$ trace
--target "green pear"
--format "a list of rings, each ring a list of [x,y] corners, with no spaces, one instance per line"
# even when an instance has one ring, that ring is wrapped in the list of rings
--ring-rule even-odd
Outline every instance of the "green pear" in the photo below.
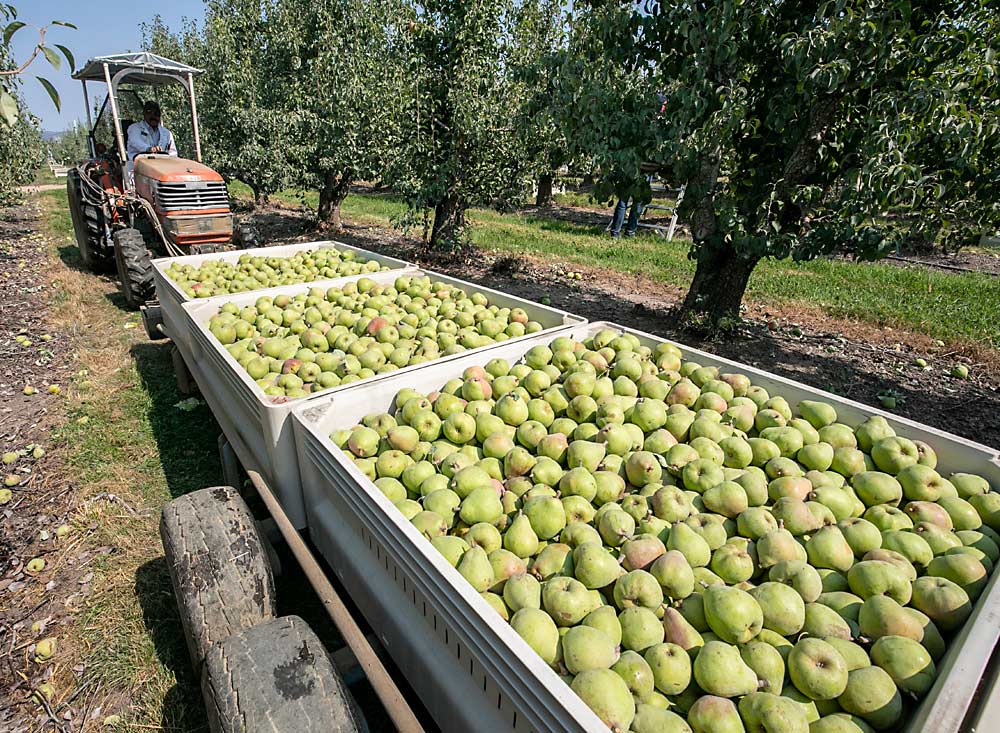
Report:
[[[804,619],[802,630],[803,634],[814,637],[824,638],[831,637],[837,637],[845,639],[851,639],[853,635],[850,623],[834,610],[822,604],[817,602],[805,605]]]
[[[798,633],[803,627],[805,620],[805,603],[799,593],[792,587],[779,582],[769,581],[750,589],[749,593],[759,605],[763,615],[763,627],[770,629],[784,636],[791,636]]]
[[[919,450],[913,442],[903,437],[894,436],[881,439],[874,443],[870,452],[875,465],[882,471],[894,475],[910,466],[916,465],[919,458]]]
[[[694,578],[692,569],[684,555],[679,550],[670,550],[656,559],[649,567],[649,572],[659,583],[665,596],[674,600],[680,600],[690,595],[694,589]]]
[[[750,579],[754,574],[756,569],[754,562],[746,547],[737,542],[729,542],[714,551],[710,564],[711,570],[719,576],[728,584],[737,584]]]
[[[742,698],[739,702],[739,710],[747,729],[747,733],[809,733],[809,722],[802,705],[786,697],[765,692],[754,692]]]
[[[479,592],[483,592],[489,589],[495,581],[491,563],[485,550],[480,547],[472,547],[464,552],[457,566],[458,572]]]
[[[598,629],[585,625],[579,625],[568,630],[562,638],[562,662],[572,675],[588,670],[609,668],[618,661],[619,655],[617,648],[612,639]]]
[[[881,561],[889,563],[895,567],[910,581],[916,579],[917,575],[917,571],[913,564],[902,554],[888,549],[878,549],[869,551],[862,559],[864,561]]]
[[[636,713],[630,728],[631,733],[691,733],[691,728],[679,714],[647,704],[639,703],[636,709]]]
[[[705,643],[702,636],[677,609],[670,607],[665,607],[662,625],[664,629],[664,641],[680,647],[693,657]]]
[[[550,614],[558,626],[571,627],[579,623],[591,611],[595,609],[597,605],[586,587],[576,579],[560,576],[556,576],[542,583],[542,605],[545,611]]]
[[[539,539],[534,531],[528,517],[519,512],[503,535],[503,548],[524,560],[538,552],[539,544]]]
[[[605,544],[611,547],[618,547],[635,534],[635,521],[633,517],[618,507],[595,516],[597,527]],[[616,506],[610,504],[605,506]]]
[[[913,521],[905,512],[896,507],[885,505],[877,505],[869,508],[863,513],[863,518],[872,523],[882,531],[909,529],[913,529]]]
[[[871,649],[871,662],[885,670],[893,680],[899,690],[921,697],[927,693],[933,685],[936,675],[935,664],[926,649],[918,642],[904,636],[886,636],[876,640]]]
[[[631,607],[640,606],[656,610],[663,604],[664,596],[660,585],[654,576],[644,570],[633,570],[619,577],[614,586],[613,593],[615,604],[621,610]]]
[[[503,506],[495,489],[491,486],[473,489],[462,502],[459,512],[460,518],[470,526],[481,522],[491,524],[495,524],[503,514]]]
[[[784,560],[773,565],[767,574],[768,580],[791,586],[802,598],[805,603],[811,603],[816,600],[823,591],[823,581],[815,567],[800,560]]]
[[[812,700],[828,700],[836,698],[843,693],[848,683],[848,667],[846,661],[836,649],[822,639],[806,637],[799,640],[789,655],[788,668],[790,678],[797,689]]]
[[[851,485],[860,500],[868,507],[882,504],[895,505],[899,503],[903,496],[903,491],[901,486],[894,476],[880,471],[863,471],[851,476]]]
[[[960,586],[944,577],[924,576],[912,582],[912,606],[928,616],[937,626],[946,631],[951,631],[959,628],[971,614],[972,606],[969,596]]]
[[[627,570],[649,570],[650,565],[659,557],[666,553],[666,549],[662,541],[657,537],[644,537],[640,536],[626,542],[621,548],[622,566]]]
[[[575,677],[571,685],[572,689],[609,729],[614,733],[627,733],[635,716],[636,708],[631,692],[623,679],[611,669],[586,670]]]
[[[809,563],[816,568],[826,568],[846,572],[854,565],[854,552],[837,525],[830,525],[821,528],[807,540],[806,547]]]
[[[974,548],[982,551],[995,565],[1000,559],[1000,547],[990,537],[979,530],[961,530],[956,532],[956,536],[961,540],[964,546]]]
[[[834,648],[843,658],[847,665],[848,672],[871,664],[868,654],[863,647],[854,642],[837,637],[829,637],[823,640]]]
[[[869,551],[881,547],[883,539],[880,530],[872,523],[860,517],[850,517],[838,521],[838,526],[855,556],[861,557]]]
[[[481,594],[481,595],[500,616],[506,621],[510,621],[510,612],[503,600],[500,596],[492,592],[486,592]]]
[[[916,638],[931,655],[935,662],[939,662],[946,652],[946,646],[943,637],[934,622],[925,614],[915,608],[905,607],[904,612],[914,620],[921,632],[920,638]]]
[[[554,542],[545,546],[532,562],[530,570],[531,574],[540,580],[545,580],[555,575],[565,575],[570,576],[574,575],[573,548],[566,544],[559,542]]]
[[[740,535],[752,540],[758,540],[778,528],[777,521],[769,509],[762,506],[753,506],[742,512],[737,518],[737,530]]]
[[[722,639],[732,644],[749,642],[763,627],[763,612],[754,597],[744,591],[731,587],[713,585],[704,591],[705,617],[712,631]]]
[[[837,422],[837,413],[833,406],[827,403],[809,400],[804,400],[798,403],[797,412],[817,430]]]
[[[836,703],[832,701],[816,701],[803,694],[793,684],[786,684],[780,692],[780,696],[798,704],[804,713],[807,720],[810,724],[820,718],[821,714],[818,705],[831,705],[836,706]],[[835,709],[839,709],[838,705]]]
[[[638,700],[648,700],[654,692],[654,679],[653,672],[643,656],[632,650],[626,650],[611,667],[627,684],[634,697]],[[566,637],[571,633],[579,629],[588,627],[576,627],[567,632]],[[566,638],[563,639],[564,660],[566,656]],[[598,646],[604,646],[602,641]],[[592,654],[588,650],[587,655]]]
[[[681,522],[672,525],[665,545],[668,550],[675,550],[681,553],[691,567],[703,567],[708,565],[711,559],[711,548],[705,540],[689,526]]]
[[[774,647],[786,662],[787,666],[787,658],[793,646],[791,641],[770,629],[764,628],[754,640],[766,643]]]
[[[720,641],[708,641],[694,659],[693,675],[699,687],[709,694],[727,698],[738,697],[754,692],[759,684],[755,673],[742,659],[737,647]]]
[[[810,725],[809,733],[873,733],[873,729],[862,719],[843,712],[833,713],[824,716]]]
[[[930,546],[922,536],[914,532],[902,530],[890,530],[882,534],[882,548],[896,552],[905,557],[908,562],[916,566],[926,567],[935,556]]]
[[[921,521],[914,524],[913,531],[923,538],[931,548],[932,552],[936,555],[944,554],[948,549],[962,545],[961,540],[949,529],[933,522]]]
[[[526,571],[526,563],[511,552],[503,549],[496,549],[488,553],[494,575],[495,583],[491,588],[492,592],[500,593],[509,578]]]
[[[973,556],[965,554],[946,554],[935,558],[927,565],[927,576],[946,578],[961,587],[973,602],[978,598],[985,587],[988,580],[988,573],[983,564]]]
[[[736,705],[729,698],[712,695],[701,695],[687,711],[687,721],[694,733],[746,733]]]
[[[616,559],[601,544],[586,542],[573,549],[573,561],[575,577],[588,589],[598,589],[615,582],[624,571]]]
[[[631,649],[640,653],[652,645],[663,642],[665,632],[662,623],[652,610],[641,606],[623,609],[618,618],[622,631],[621,646],[625,649]]]
[[[665,695],[677,695],[687,688],[691,681],[692,675],[692,662],[688,652],[679,645],[671,643],[660,643],[648,647],[643,653],[643,657],[652,673],[653,682],[656,689]]]
[[[617,648],[621,642],[621,626],[618,620],[617,613],[613,607],[608,605],[602,605],[586,615],[581,623],[599,630],[611,639]]]
[[[560,542],[574,548],[586,542],[592,542],[601,545],[603,541],[598,531],[591,525],[578,522],[568,524],[560,535]]]
[[[885,636],[902,636],[919,641],[923,638],[923,629],[919,621],[908,613],[898,602],[887,596],[875,595],[867,599],[859,609],[858,622],[860,633],[867,639],[876,640]]]
[[[756,546],[759,566],[765,570],[782,561],[807,561],[807,554],[805,548],[795,540],[794,536],[786,529],[780,528],[765,535],[758,540]]]
[[[507,606],[515,613],[523,608],[541,608],[541,585],[535,577],[527,573],[522,572],[509,578],[504,585],[502,595]]]
[[[872,665],[849,672],[847,688],[838,698],[838,702],[845,712],[861,717],[868,724],[877,729],[889,728],[896,724],[902,716],[902,701],[899,691],[889,674],[880,667]]]
[[[810,510],[806,503],[802,500],[789,497],[782,497],[772,504],[772,511],[780,526],[795,536],[810,534],[820,529],[822,523]]]
[[[870,417],[864,422],[856,428],[855,433],[857,440],[858,447],[865,452],[870,452],[877,441],[887,438],[895,436],[895,432],[884,417],[875,415]]]
[[[785,675],[785,661],[777,649],[769,644],[755,640],[740,647],[741,656],[744,662],[753,669],[758,679],[758,690],[763,692],[780,693]]]
[[[446,535],[432,538],[431,543],[445,558],[453,567],[457,566],[463,554],[470,548],[463,538]]]
[[[968,501],[956,496],[943,496],[938,499],[938,504],[947,511],[955,531],[964,530],[977,530],[982,526],[983,522],[973,505]]]
[[[846,620],[857,622],[861,607],[864,603],[864,599],[845,591],[831,591],[822,593],[817,597],[816,602],[820,603],[834,610]],[[873,596],[873,598],[885,598],[885,596]]]
[[[463,538],[467,541],[470,546],[480,546],[489,554],[502,548],[503,542],[503,538],[495,525],[483,523],[479,523],[470,527]]]
[[[557,658],[557,652],[560,641],[558,629],[550,616],[542,610],[530,608],[525,608],[516,612],[510,622],[512,627],[547,664],[553,664]]]
[[[908,603],[911,595],[911,588],[909,579],[900,569],[888,562],[877,560],[865,560],[855,564],[848,572],[847,577],[851,591],[862,598],[867,599],[874,595],[887,595],[902,604]]]

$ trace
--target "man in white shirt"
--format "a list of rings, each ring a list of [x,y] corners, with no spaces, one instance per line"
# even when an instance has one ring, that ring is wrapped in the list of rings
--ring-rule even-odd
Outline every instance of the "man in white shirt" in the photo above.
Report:
[[[127,133],[127,150],[128,172],[131,179],[134,159],[139,154],[166,154],[173,157],[177,157],[177,150],[172,133],[165,127],[161,125],[161,113],[159,105],[154,101],[147,101],[143,107],[143,121],[134,123],[129,126]]]

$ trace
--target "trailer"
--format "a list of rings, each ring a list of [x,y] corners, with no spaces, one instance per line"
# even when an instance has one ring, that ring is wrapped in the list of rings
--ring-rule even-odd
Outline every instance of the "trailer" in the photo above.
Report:
[[[232,404],[250,404],[219,384],[240,382],[239,365],[205,341],[207,313],[219,302],[185,303],[170,335],[181,350],[181,368],[188,370],[223,428],[220,446],[228,486],[209,488],[174,500],[164,508],[161,533],[193,664],[200,673],[212,730],[364,730],[365,722],[342,680],[361,669],[397,730],[555,731],[607,731],[602,722],[430,544],[356,465],[330,440],[331,432],[355,425],[368,412],[394,412],[394,396],[405,387],[425,393],[495,358],[515,363],[529,350],[562,335],[581,340],[606,328],[630,335],[651,349],[668,341],[612,323],[590,323],[570,315],[544,332],[466,352],[293,401],[283,417],[284,442],[279,453],[262,449],[260,425],[233,411]],[[936,683],[907,722],[907,733],[986,730],[1000,658],[1000,574],[992,574],[970,617],[939,662]],[[877,414],[900,435],[934,445],[942,471],[976,471],[1000,492],[1000,455],[996,450],[806,385],[675,343],[687,359],[748,375],[755,384],[794,400],[820,400],[834,405],[842,421],[853,425]],[[314,633],[298,617],[277,617],[268,535],[287,545],[348,647],[331,655],[350,664],[334,664]],[[243,495],[259,498],[267,512],[254,518]]]

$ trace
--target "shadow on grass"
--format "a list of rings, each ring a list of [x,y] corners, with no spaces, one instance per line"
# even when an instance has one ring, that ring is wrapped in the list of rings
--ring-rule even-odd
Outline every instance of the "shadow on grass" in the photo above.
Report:
[[[208,730],[198,677],[193,673],[165,560],[162,556],[139,567],[135,577],[135,591],[141,605],[144,623],[160,662],[173,673],[177,681],[167,692],[162,701],[162,729],[182,733],[192,733]]]
[[[170,494],[174,497],[208,486],[219,485],[223,480],[217,441],[220,429],[207,405],[194,394],[195,403],[186,403],[187,397],[181,394],[177,386],[170,353],[172,346],[169,341],[136,343],[131,350],[138,374],[149,397],[149,420]]]

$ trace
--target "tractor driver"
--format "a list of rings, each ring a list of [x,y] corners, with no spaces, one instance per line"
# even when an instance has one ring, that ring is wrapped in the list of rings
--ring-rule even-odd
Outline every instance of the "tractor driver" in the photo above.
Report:
[[[134,158],[141,154],[166,154],[173,157],[177,157],[177,150],[172,133],[165,127],[161,125],[161,112],[158,103],[154,101],[147,101],[143,107],[143,120],[130,125],[127,132],[127,151],[129,174],[131,178]]]

